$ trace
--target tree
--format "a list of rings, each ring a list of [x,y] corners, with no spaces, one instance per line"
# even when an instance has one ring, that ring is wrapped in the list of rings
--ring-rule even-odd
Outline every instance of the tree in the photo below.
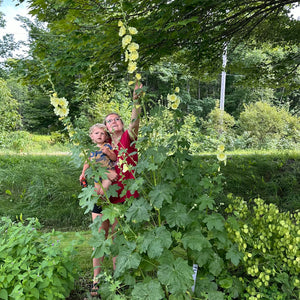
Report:
[[[5,68],[3,64],[4,60],[12,56],[12,51],[18,48],[19,47],[19,43],[14,40],[13,34],[6,34],[1,38],[0,39],[0,60],[1,58],[0,67],[0,77],[4,77],[6,74]],[[6,24],[4,17],[4,13],[0,11],[0,28],[5,28]],[[0,0],[0,10],[1,8],[2,0]]]
[[[19,106],[17,100],[13,99],[9,89],[7,86],[6,82],[2,79],[0,79],[0,132],[3,131],[11,131],[17,129],[21,126],[21,117],[18,111]]]

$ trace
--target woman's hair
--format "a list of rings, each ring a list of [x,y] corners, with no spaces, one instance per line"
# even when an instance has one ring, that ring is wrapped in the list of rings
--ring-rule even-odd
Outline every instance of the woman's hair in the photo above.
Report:
[[[107,130],[106,125],[105,125],[101,123],[98,123],[94,124],[94,125],[90,127],[89,132],[90,136],[92,134],[95,128],[103,129],[106,133],[108,137],[110,137],[109,132]]]

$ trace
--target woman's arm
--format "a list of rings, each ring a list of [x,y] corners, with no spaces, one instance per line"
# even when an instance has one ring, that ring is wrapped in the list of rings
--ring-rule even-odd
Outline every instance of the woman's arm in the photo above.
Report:
[[[131,141],[136,140],[138,135],[139,125],[141,109],[141,105],[140,105],[138,100],[140,96],[136,94],[136,90],[141,89],[143,85],[142,84],[138,85],[138,83],[136,83],[133,94],[133,101],[134,103],[132,111],[131,119],[131,123],[129,125],[129,129],[128,127],[129,134]]]

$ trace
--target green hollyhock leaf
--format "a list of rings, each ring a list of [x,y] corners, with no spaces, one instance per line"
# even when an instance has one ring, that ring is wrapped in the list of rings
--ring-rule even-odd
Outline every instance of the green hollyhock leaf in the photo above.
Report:
[[[211,291],[207,293],[207,299],[220,300],[224,300],[224,293],[217,291]]]
[[[177,258],[172,264],[165,264],[158,267],[158,273],[157,271],[158,280],[164,285],[166,285],[169,291],[174,294],[179,293],[183,294],[188,290],[190,290],[193,284],[193,271],[192,267],[188,265],[187,261],[181,258]]]
[[[174,258],[174,254],[170,251],[171,250],[165,249],[162,254],[158,259],[159,264],[163,265],[172,264],[173,264]]]
[[[137,222],[148,221],[150,217],[151,206],[150,205],[144,198],[139,198],[133,202],[130,208],[126,211],[125,215],[128,220],[128,221],[133,220],[134,220]]]
[[[149,282],[146,282],[138,283],[135,285],[133,290],[131,296],[133,300],[137,299],[146,300],[156,300],[163,299],[164,297],[164,292],[158,280],[154,279]]]
[[[155,258],[160,257],[164,249],[168,249],[171,245],[172,244],[172,240],[170,232],[166,230],[167,229],[163,226],[156,228],[152,231],[146,232],[142,238],[143,241],[141,245],[141,251],[146,252],[150,258]]]
[[[8,299],[8,291],[7,293],[6,289],[1,289],[0,294],[0,298],[6,300]]]
[[[219,281],[220,286],[225,289],[228,289],[232,287],[233,282],[232,278],[228,277],[229,278],[225,278]]]
[[[210,292],[217,291],[218,287],[216,283],[212,280],[214,280],[214,277],[210,275],[206,274],[204,275],[206,276],[197,276],[197,279],[195,287],[195,291],[197,295],[201,295],[201,294]]]
[[[105,234],[104,230],[99,231],[101,232],[93,232],[93,238],[92,238],[90,243],[91,245],[94,249],[92,255],[92,257],[99,258],[105,255],[106,254],[110,254],[111,252],[110,247],[112,243],[112,239],[108,238],[108,239],[105,238]]]
[[[129,190],[133,193],[141,188],[141,187],[144,183],[144,179],[142,177],[138,177],[140,178],[137,178],[133,180],[130,181],[130,183]]]
[[[205,210],[206,208],[213,209],[215,203],[214,199],[210,196],[206,194],[205,194],[203,195],[195,201],[195,202],[200,205],[198,206],[199,210]]]
[[[215,276],[217,276],[221,273],[224,264],[222,259],[216,254],[215,253],[212,259],[212,260],[209,265],[209,272]]]
[[[243,285],[239,279],[234,277],[230,279],[233,281],[231,282],[233,282],[231,287],[230,287],[228,291],[232,296],[234,299],[238,298],[238,296],[242,293],[244,289]]]
[[[119,244],[119,253],[116,260],[116,269],[114,275],[116,278],[120,276],[125,273],[126,270],[132,269],[136,269],[139,265],[141,261],[141,257],[136,251],[135,253],[136,245],[134,242],[129,242],[123,239],[124,243],[125,244]]]
[[[217,213],[212,213],[212,214],[205,217],[203,221],[206,223],[208,230],[212,230],[214,228],[217,230],[222,231],[224,228],[224,221],[225,221],[222,215]]]
[[[243,256],[243,255],[238,249],[237,245],[233,244],[226,254],[226,259],[230,259],[232,263],[236,266],[238,265]]]
[[[170,185],[166,184],[162,184],[154,187],[154,188],[149,194],[150,202],[154,207],[159,209],[161,208],[164,201],[171,203],[172,201],[172,196],[174,192],[174,188]]]
[[[104,221],[108,219],[110,223],[112,223],[113,224],[116,218],[123,214],[123,210],[124,210],[123,206],[118,204],[109,204],[109,205],[105,207],[102,211],[103,217],[102,215],[102,220]]]
[[[173,180],[177,178],[178,176],[178,169],[175,164],[167,164],[161,171],[162,176],[164,179],[165,180]]]
[[[197,250],[200,251],[205,248],[210,248],[211,246],[210,242],[209,241],[206,237],[205,238],[199,228],[186,233],[183,235],[182,242],[185,249],[189,248],[193,250]]]
[[[141,260],[141,256],[138,253],[134,252],[127,251],[117,257],[117,264],[115,272],[115,277],[118,277],[124,273],[126,272],[124,271],[131,269],[131,268],[134,269],[138,268],[139,265]]]
[[[201,267],[208,263],[211,259],[214,253],[211,248],[204,248],[200,251],[193,250],[192,255],[194,258],[197,264]]]
[[[170,227],[178,226],[181,227],[187,226],[190,222],[190,218],[187,212],[186,206],[184,204],[176,202],[162,209],[162,215],[165,216],[167,222]]]
[[[89,185],[88,187],[82,189],[82,191],[78,196],[79,200],[80,199],[79,203],[82,208],[84,208],[86,207],[85,213],[87,213],[93,210],[94,204],[97,203],[99,197],[96,193],[94,189],[94,186]]]

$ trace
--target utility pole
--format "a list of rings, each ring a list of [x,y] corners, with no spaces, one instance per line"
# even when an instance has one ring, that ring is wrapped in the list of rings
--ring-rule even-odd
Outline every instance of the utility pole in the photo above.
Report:
[[[221,83],[220,101],[220,109],[224,111],[225,96],[225,92],[226,76],[226,72],[225,70],[227,62],[227,43],[225,43],[224,49],[222,57],[222,66]]]

